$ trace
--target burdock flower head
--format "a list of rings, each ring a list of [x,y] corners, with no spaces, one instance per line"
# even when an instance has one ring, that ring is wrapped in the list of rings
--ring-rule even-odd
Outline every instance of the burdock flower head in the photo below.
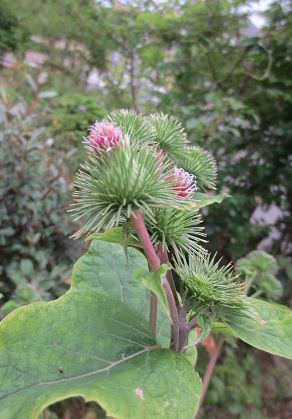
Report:
[[[230,264],[226,266],[220,266],[220,260],[215,262],[215,256],[211,259],[210,255],[206,258],[205,256],[196,258],[191,256],[187,260],[183,257],[176,264],[175,269],[181,279],[181,284],[184,297],[189,308],[195,316],[202,313],[210,316],[214,319],[223,318],[231,314],[238,314],[246,316],[251,314],[246,303],[242,285],[238,280],[238,276],[232,272],[232,268]]]
[[[109,151],[119,145],[123,137],[121,128],[117,127],[111,123],[107,122],[97,122],[91,126],[88,137],[85,137],[83,143],[87,145],[91,151],[98,152],[105,151]]]
[[[187,198],[191,196],[197,189],[196,183],[195,176],[187,172],[180,168],[175,167],[173,170],[170,181],[171,181],[172,187],[176,192],[176,195],[182,198]]]
[[[89,158],[82,166],[76,177],[74,194],[75,202],[72,209],[75,220],[81,220],[81,228],[75,235],[75,237],[122,225],[129,220],[138,209],[153,220],[155,210],[161,208],[191,208],[193,203],[188,200],[180,198],[189,195],[193,189],[192,176],[182,175],[173,175],[173,166],[165,155],[157,159],[157,149],[153,143],[147,141],[149,129],[149,123],[139,116],[133,113],[122,112],[108,116],[109,121],[103,121],[92,126],[88,137],[85,142],[91,152]]]
[[[71,210],[80,227],[74,236],[78,237],[126,224],[134,215],[138,209],[152,226],[151,231],[153,235],[157,233],[157,240],[162,240],[164,245],[183,252],[188,251],[194,254],[201,253],[201,247],[198,243],[203,236],[196,211],[197,204],[191,198],[197,188],[195,175],[175,166],[174,154],[180,149],[181,153],[188,143],[182,126],[172,117],[161,115],[146,117],[127,110],[120,110],[107,115],[103,121],[97,122],[90,128],[88,137],[84,138],[84,143],[91,152],[87,161],[82,165],[75,182],[74,197],[75,201]],[[189,227],[194,224],[196,228],[189,233]]]

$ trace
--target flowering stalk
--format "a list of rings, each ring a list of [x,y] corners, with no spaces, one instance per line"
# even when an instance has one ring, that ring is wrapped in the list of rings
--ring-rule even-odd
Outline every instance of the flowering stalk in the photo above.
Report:
[[[161,264],[167,264],[169,263],[169,259],[167,250],[163,248],[163,246],[161,242],[160,242],[157,247],[157,250],[158,254]],[[171,289],[174,296],[175,302],[177,307],[179,307],[179,301],[177,295],[176,288],[173,279],[172,273],[169,269],[166,274],[166,277],[169,283]]]
[[[161,262],[157,255],[151,240],[150,236],[146,227],[142,216],[140,210],[136,210],[132,217],[132,221],[134,225],[137,235],[141,243],[144,250],[150,266],[150,271],[155,271],[159,269]],[[178,350],[179,344],[179,324],[177,308],[177,304],[172,290],[166,277],[162,278],[162,285],[165,291],[168,302],[172,324],[172,347],[174,350]],[[157,297],[151,292],[150,307],[150,324],[155,334],[156,333],[157,313]]]
[[[156,253],[147,230],[142,216],[140,210],[136,210],[131,218],[136,232],[144,250],[149,263],[150,269],[151,271],[155,271],[159,269],[160,265],[160,261]],[[157,314],[157,298],[155,294],[151,293],[150,306],[150,324],[153,330],[154,334],[156,334]]]
[[[170,314],[172,321],[171,332],[172,330],[172,341],[171,345],[173,350],[178,351],[179,345],[179,322],[178,313],[175,300],[174,295],[168,281],[166,277],[165,276],[162,280],[162,285],[166,293],[167,298],[170,312]]]
[[[185,320],[185,315],[184,308],[180,305],[175,285],[173,279],[172,272],[169,270],[166,274],[166,278],[168,282],[168,287],[169,287],[173,297],[173,301],[175,305],[175,312],[172,317],[176,320],[175,321],[172,327],[173,349],[179,352],[183,351],[187,340],[190,329]],[[161,243],[159,243],[158,248],[158,252],[161,263],[168,263],[169,259],[167,251],[163,247]]]

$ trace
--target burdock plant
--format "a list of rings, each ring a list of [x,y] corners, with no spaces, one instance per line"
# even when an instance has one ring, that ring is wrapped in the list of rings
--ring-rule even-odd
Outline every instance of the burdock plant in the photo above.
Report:
[[[74,204],[70,210],[79,226],[74,238],[84,238],[91,243],[88,252],[74,265],[71,289],[56,302],[35,304],[18,310],[7,318],[1,326],[0,364],[6,379],[1,389],[2,415],[3,419],[36,418],[41,410],[55,401],[74,396],[83,396],[86,400],[98,402],[109,416],[116,418],[172,418],[192,419],[199,406],[202,383],[191,362],[195,355],[195,347],[202,338],[219,330],[233,335],[258,348],[287,357],[291,357],[291,313],[288,309],[246,296],[245,288],[230,264],[226,266],[215,254],[211,256],[205,247],[206,239],[200,208],[224,198],[205,192],[215,187],[217,169],[214,159],[207,151],[190,143],[182,126],[174,117],[161,114],[143,116],[131,111],[115,111],[92,126],[83,141],[88,153],[87,159],[78,172],[74,187]]]

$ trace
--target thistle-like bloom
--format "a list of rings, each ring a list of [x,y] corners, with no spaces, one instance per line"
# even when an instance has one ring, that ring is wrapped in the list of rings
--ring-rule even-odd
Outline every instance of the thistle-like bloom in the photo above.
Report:
[[[89,146],[90,150],[95,152],[108,151],[118,146],[119,145],[123,135],[121,128],[117,127],[111,123],[105,122],[96,122],[90,129],[88,137],[84,138],[83,143]]]
[[[132,144],[139,146],[147,145],[152,146],[156,145],[155,138],[155,132],[149,121],[144,118],[140,115],[137,115],[136,112],[124,109],[115,111],[106,116],[106,120],[110,123],[114,124],[122,129],[123,134],[128,136],[130,139]]]
[[[100,153],[98,160],[91,156],[88,162],[82,166],[82,170],[77,175],[74,194],[75,200],[73,211],[75,220],[82,219],[82,226],[74,237],[79,237],[84,234],[89,234],[118,225],[131,217],[136,209],[140,209],[144,214],[153,219],[153,210],[159,208],[192,208],[192,203],[186,200],[182,200],[175,192],[169,179],[169,164],[166,160],[163,166],[165,173],[164,175],[158,167],[154,150],[148,147],[138,147],[126,141],[123,147],[117,147],[109,153]]]
[[[149,123],[153,130],[155,135],[155,142],[158,146],[161,149],[165,152],[171,157],[182,150],[185,146],[189,144],[186,134],[180,122],[173,117],[168,115],[162,114],[152,114],[144,119]]]
[[[195,175],[197,184],[200,190],[215,189],[216,183],[217,172],[217,168],[216,163],[213,157],[205,150],[197,146],[187,147],[182,148],[178,151],[174,157],[175,164],[181,167],[186,171]]]
[[[182,281],[182,293],[190,310],[195,315],[203,313],[211,316],[215,319],[224,319],[225,316],[232,314],[251,315],[250,309],[247,305],[243,291],[243,286],[238,282],[237,277],[231,270],[231,265],[220,267],[220,261],[216,262],[214,256],[211,260],[209,255],[208,259],[190,257],[188,262],[184,259],[179,260],[175,268]]]
[[[191,196],[197,189],[196,183],[195,176],[187,172],[182,169],[175,167],[173,171],[173,173],[170,180],[172,184],[172,188],[176,191],[177,196],[178,196],[182,198],[187,198]]]
[[[202,243],[206,242],[205,237],[204,228],[201,224],[201,219],[196,209],[192,209],[188,211],[177,209],[156,209],[153,214],[153,219],[146,219],[147,223],[147,227],[151,235],[151,239],[155,246],[160,242],[162,243],[163,247],[168,250],[172,249],[175,255],[182,255],[186,252],[198,256],[203,256],[206,252],[202,245]]]

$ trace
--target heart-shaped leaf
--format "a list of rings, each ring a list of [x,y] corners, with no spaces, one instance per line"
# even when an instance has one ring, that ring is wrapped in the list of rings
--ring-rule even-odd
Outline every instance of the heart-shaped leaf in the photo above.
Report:
[[[98,402],[106,411],[108,415],[117,418],[162,418],[173,417],[185,419],[192,418],[199,402],[200,380],[190,363],[182,356],[165,349],[159,349],[147,323],[134,312],[121,303],[92,290],[73,289],[64,296],[54,302],[46,303],[37,303],[18,309],[3,321],[0,328],[0,364],[1,388],[0,393],[1,419],[14,419],[19,418],[34,419],[43,408],[59,400],[74,396],[83,396],[85,400]]]

